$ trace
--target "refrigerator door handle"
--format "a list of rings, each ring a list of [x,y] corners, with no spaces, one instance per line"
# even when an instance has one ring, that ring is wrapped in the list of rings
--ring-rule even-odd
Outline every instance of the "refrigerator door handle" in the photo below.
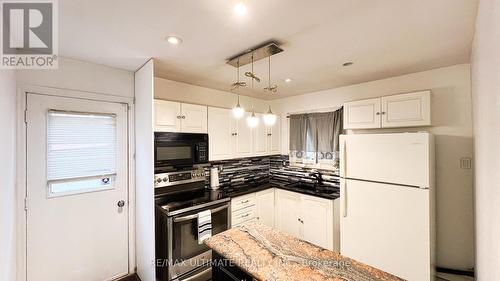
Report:
[[[347,217],[347,184],[346,180],[343,180],[343,216],[344,218]]]
[[[346,178],[347,177],[346,170],[347,170],[346,163],[347,165],[346,157],[347,157],[346,153],[347,149],[346,151],[347,141],[345,137],[343,141],[342,158],[342,162],[343,168],[341,174],[342,177]]]

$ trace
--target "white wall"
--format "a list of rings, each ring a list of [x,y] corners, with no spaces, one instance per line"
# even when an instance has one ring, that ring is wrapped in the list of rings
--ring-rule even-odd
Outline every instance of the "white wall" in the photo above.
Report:
[[[105,94],[113,96],[130,97],[134,97],[134,77],[132,72],[96,64],[61,57],[59,63],[59,68],[55,70],[26,70],[18,71],[17,80],[18,85],[33,85],[56,88],[75,90],[86,92]]]
[[[235,107],[237,100],[237,96],[235,93],[217,90],[188,84],[160,78],[155,78],[155,98],[190,103],[199,104],[217,107],[230,108]],[[252,103],[253,101],[255,107],[255,111],[263,113],[267,112],[270,102],[259,99],[251,98],[244,96],[240,96],[240,103],[247,111],[251,111]]]
[[[500,146],[500,4],[500,0],[481,0],[479,4],[472,58],[472,79],[475,156],[476,169],[475,180],[475,209],[476,231],[476,256],[477,280],[500,280]]]
[[[16,147],[15,143],[16,133],[16,90],[15,71],[0,70],[0,128],[2,136],[0,140],[0,237],[0,281],[11,281],[16,279],[16,201],[15,178],[15,155]]]
[[[429,131],[436,135],[436,158],[437,212],[437,262],[438,266],[462,269],[471,269],[474,265],[473,198],[473,171],[460,169],[460,157],[472,157],[473,153],[470,75],[470,65],[464,64],[375,81],[298,96],[289,97],[273,101],[273,107],[278,112],[287,113],[337,107],[348,101],[427,89],[432,89],[432,126]],[[399,129],[385,131],[404,131],[427,130],[429,128],[416,128],[412,129]],[[286,123],[284,123],[284,143],[287,143]],[[370,130],[358,132],[376,132]],[[287,123],[286,118],[282,120]]]
[[[137,272],[142,281],[155,281],[155,235],[154,231],[155,227],[154,208],[154,188],[152,180],[154,177],[153,122],[154,73],[154,62],[151,60],[135,73],[136,111],[136,130],[135,134],[136,138],[136,184],[137,188],[136,197],[136,224]]]

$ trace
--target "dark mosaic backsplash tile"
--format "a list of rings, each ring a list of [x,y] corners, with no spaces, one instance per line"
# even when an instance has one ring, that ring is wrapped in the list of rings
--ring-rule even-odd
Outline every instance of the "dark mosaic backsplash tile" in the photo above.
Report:
[[[269,181],[270,159],[269,155],[262,157],[255,157],[236,159],[216,161],[212,161],[209,166],[205,166],[205,173],[207,177],[206,187],[210,187],[210,183],[209,179],[211,167],[217,166],[219,170],[219,178],[220,188],[237,188],[241,186],[252,184],[266,183]]]
[[[266,183],[270,181],[285,184],[298,181],[313,182],[313,178],[309,176],[313,169],[289,166],[289,157],[286,155],[275,155],[271,156],[267,156],[215,161],[204,167],[207,178],[206,185],[208,188],[210,185],[210,167],[217,166],[219,170],[219,181],[221,189],[236,188],[243,186],[257,184]],[[337,172],[331,171],[321,170],[325,185],[334,186],[338,187],[339,183],[339,177]]]
[[[314,179],[308,175],[316,169],[298,167],[294,167],[290,166],[289,159],[289,155],[278,155],[276,156],[272,156],[270,160],[270,179],[274,182],[296,182],[294,181],[314,182]],[[339,176],[337,171],[320,170],[325,184],[326,185],[338,187],[339,185]]]

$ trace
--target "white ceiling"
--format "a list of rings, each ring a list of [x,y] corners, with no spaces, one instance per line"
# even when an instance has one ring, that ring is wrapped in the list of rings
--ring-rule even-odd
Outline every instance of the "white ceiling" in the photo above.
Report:
[[[236,0],[107,0],[66,0],[59,1],[60,17],[60,55],[135,71],[150,57],[157,59],[156,76],[188,83],[227,91],[236,78],[236,68],[225,64],[226,59],[251,47],[272,39],[283,43],[282,47],[285,51],[272,57],[272,80],[280,86],[277,96],[262,92],[267,83],[267,59],[255,63],[255,72],[264,80],[251,91],[249,87],[241,93],[266,99],[301,94],[456,64],[469,62],[477,4],[477,0],[283,0],[243,0],[249,10],[243,18],[232,13]],[[165,37],[172,34],[181,37],[183,41],[182,45],[172,46],[165,41]],[[341,67],[345,61],[354,61],[354,66]],[[291,83],[284,83],[284,78],[292,78]],[[244,66],[242,72],[250,68]]]

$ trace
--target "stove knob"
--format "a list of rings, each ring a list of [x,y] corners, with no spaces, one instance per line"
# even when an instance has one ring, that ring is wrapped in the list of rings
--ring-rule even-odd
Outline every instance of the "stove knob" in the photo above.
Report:
[[[162,180],[161,178],[157,178],[156,180],[159,184]]]
[[[195,178],[196,177],[196,173],[193,172],[192,174],[192,178]]]
[[[202,173],[198,173],[198,176],[201,177],[202,175]]]
[[[168,180],[167,176],[166,178],[165,176],[163,179],[163,182],[167,182]]]

